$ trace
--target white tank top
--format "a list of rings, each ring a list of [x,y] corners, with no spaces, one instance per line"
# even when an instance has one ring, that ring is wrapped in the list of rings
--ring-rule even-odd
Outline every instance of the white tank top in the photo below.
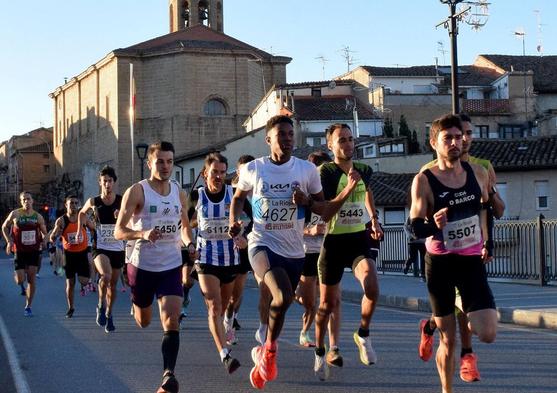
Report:
[[[181,235],[179,227],[182,209],[179,186],[176,182],[170,181],[170,193],[164,197],[151,188],[147,180],[143,180],[138,183],[143,187],[144,199],[144,206],[140,213],[132,216],[132,229],[137,231],[158,228],[162,234],[161,238],[154,243],[142,239],[136,240],[131,254],[130,263],[141,269],[154,272],[166,271],[181,266]]]

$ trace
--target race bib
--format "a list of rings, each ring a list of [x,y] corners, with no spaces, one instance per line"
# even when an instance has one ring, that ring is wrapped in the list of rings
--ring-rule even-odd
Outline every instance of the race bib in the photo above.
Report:
[[[290,198],[261,198],[258,214],[258,221],[264,225],[265,230],[282,230],[294,228],[297,222],[297,206],[293,204]]]
[[[79,244],[78,238],[77,237],[78,233],[76,232],[72,232],[74,233],[67,233],[68,243],[73,244]]]
[[[476,245],[482,241],[480,224],[478,215],[477,215],[464,219],[447,223],[447,224],[443,229],[443,238],[446,250],[455,251],[464,249]]]
[[[35,245],[36,243],[36,231],[22,231],[21,234],[21,241],[23,245]]]
[[[338,218],[336,222],[335,226],[350,226],[362,224],[365,224],[365,206],[363,202],[345,202],[341,208],[338,213]]]
[[[177,234],[179,230],[178,226],[178,222],[175,220],[164,219],[160,219],[155,221],[154,229],[159,230],[161,234],[161,238],[156,242],[162,242],[173,243],[177,241]]]
[[[100,224],[97,230],[97,236],[100,242],[105,244],[108,243],[112,243],[117,242],[117,241],[114,236],[115,226],[114,224]]]
[[[312,213],[311,216],[310,220],[307,224],[308,227],[310,227],[322,224],[327,224],[322,220],[321,216],[314,213]]]
[[[225,218],[205,219],[201,220],[200,235],[203,238],[207,240],[229,240],[230,236],[228,234],[229,227],[229,223],[228,219],[224,217]]]

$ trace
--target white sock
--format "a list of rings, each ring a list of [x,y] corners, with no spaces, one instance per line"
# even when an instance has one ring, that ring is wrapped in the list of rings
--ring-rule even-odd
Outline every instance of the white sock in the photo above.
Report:
[[[230,352],[228,348],[224,348],[220,351],[219,355],[220,354],[221,361],[225,361],[224,360],[229,353]]]
[[[230,319],[225,315],[223,319],[223,323],[226,331],[232,329],[233,323],[233,319]]]
[[[259,328],[258,327],[260,338],[261,336],[264,342],[266,341],[266,337],[268,328],[268,326],[269,325],[260,323]]]

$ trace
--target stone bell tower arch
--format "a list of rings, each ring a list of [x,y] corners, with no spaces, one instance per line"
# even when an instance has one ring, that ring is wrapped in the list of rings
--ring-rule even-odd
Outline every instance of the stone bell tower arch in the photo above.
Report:
[[[169,0],[169,25],[171,33],[177,31],[201,24],[220,32],[223,32],[223,0]]]

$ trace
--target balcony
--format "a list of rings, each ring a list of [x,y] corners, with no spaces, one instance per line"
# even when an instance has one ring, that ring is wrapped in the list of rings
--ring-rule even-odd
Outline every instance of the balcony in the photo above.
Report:
[[[510,114],[510,103],[508,99],[462,99],[462,111],[470,115],[503,115]]]

